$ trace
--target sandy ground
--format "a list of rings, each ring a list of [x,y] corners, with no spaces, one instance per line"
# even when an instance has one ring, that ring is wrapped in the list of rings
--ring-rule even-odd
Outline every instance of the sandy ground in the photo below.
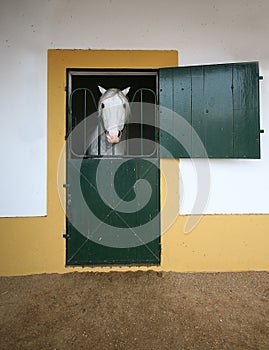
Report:
[[[137,349],[141,350],[188,349],[245,349],[269,349],[269,273],[264,272],[256,273],[181,274],[169,273],[142,272],[118,273],[71,273],[63,275],[41,275],[22,277],[0,277],[0,349],[54,349],[76,350],[85,349],[101,350],[112,349]]]

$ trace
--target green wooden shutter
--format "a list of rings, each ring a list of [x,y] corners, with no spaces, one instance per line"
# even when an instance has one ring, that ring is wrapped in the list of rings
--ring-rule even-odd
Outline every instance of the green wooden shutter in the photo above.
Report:
[[[259,69],[257,61],[248,63],[239,63],[169,68],[160,69],[159,75],[160,123],[160,129],[161,157],[193,158],[260,158],[260,133],[259,110]]]

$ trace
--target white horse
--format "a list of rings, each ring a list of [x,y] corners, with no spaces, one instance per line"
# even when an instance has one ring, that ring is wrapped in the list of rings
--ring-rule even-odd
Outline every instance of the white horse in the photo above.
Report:
[[[101,96],[98,103],[98,126],[96,126],[90,137],[90,145],[87,153],[92,156],[95,155],[123,155],[125,152],[125,142],[120,142],[124,127],[130,115],[130,106],[126,96],[130,90],[130,86],[122,91],[116,88],[111,88],[107,90],[100,86],[98,86]]]

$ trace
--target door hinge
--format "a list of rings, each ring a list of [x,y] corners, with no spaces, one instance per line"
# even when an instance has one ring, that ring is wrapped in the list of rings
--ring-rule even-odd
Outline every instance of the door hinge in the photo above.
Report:
[[[71,198],[72,198],[70,191],[70,184],[63,184],[63,186],[66,190],[67,199],[66,204],[67,202],[67,206],[70,206],[71,204],[71,200],[72,202]]]
[[[62,238],[66,239],[70,238],[68,237],[70,236],[63,231],[62,232]]]

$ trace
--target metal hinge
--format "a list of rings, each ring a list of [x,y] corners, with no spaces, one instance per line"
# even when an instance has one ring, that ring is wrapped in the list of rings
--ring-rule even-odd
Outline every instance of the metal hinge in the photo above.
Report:
[[[67,191],[66,190],[67,200],[66,202],[68,207],[69,206],[71,205],[72,198],[71,200],[72,197],[70,191],[70,184],[63,184],[63,186]]]
[[[66,239],[70,238],[68,237],[70,236],[63,231],[62,232],[62,238]]]

